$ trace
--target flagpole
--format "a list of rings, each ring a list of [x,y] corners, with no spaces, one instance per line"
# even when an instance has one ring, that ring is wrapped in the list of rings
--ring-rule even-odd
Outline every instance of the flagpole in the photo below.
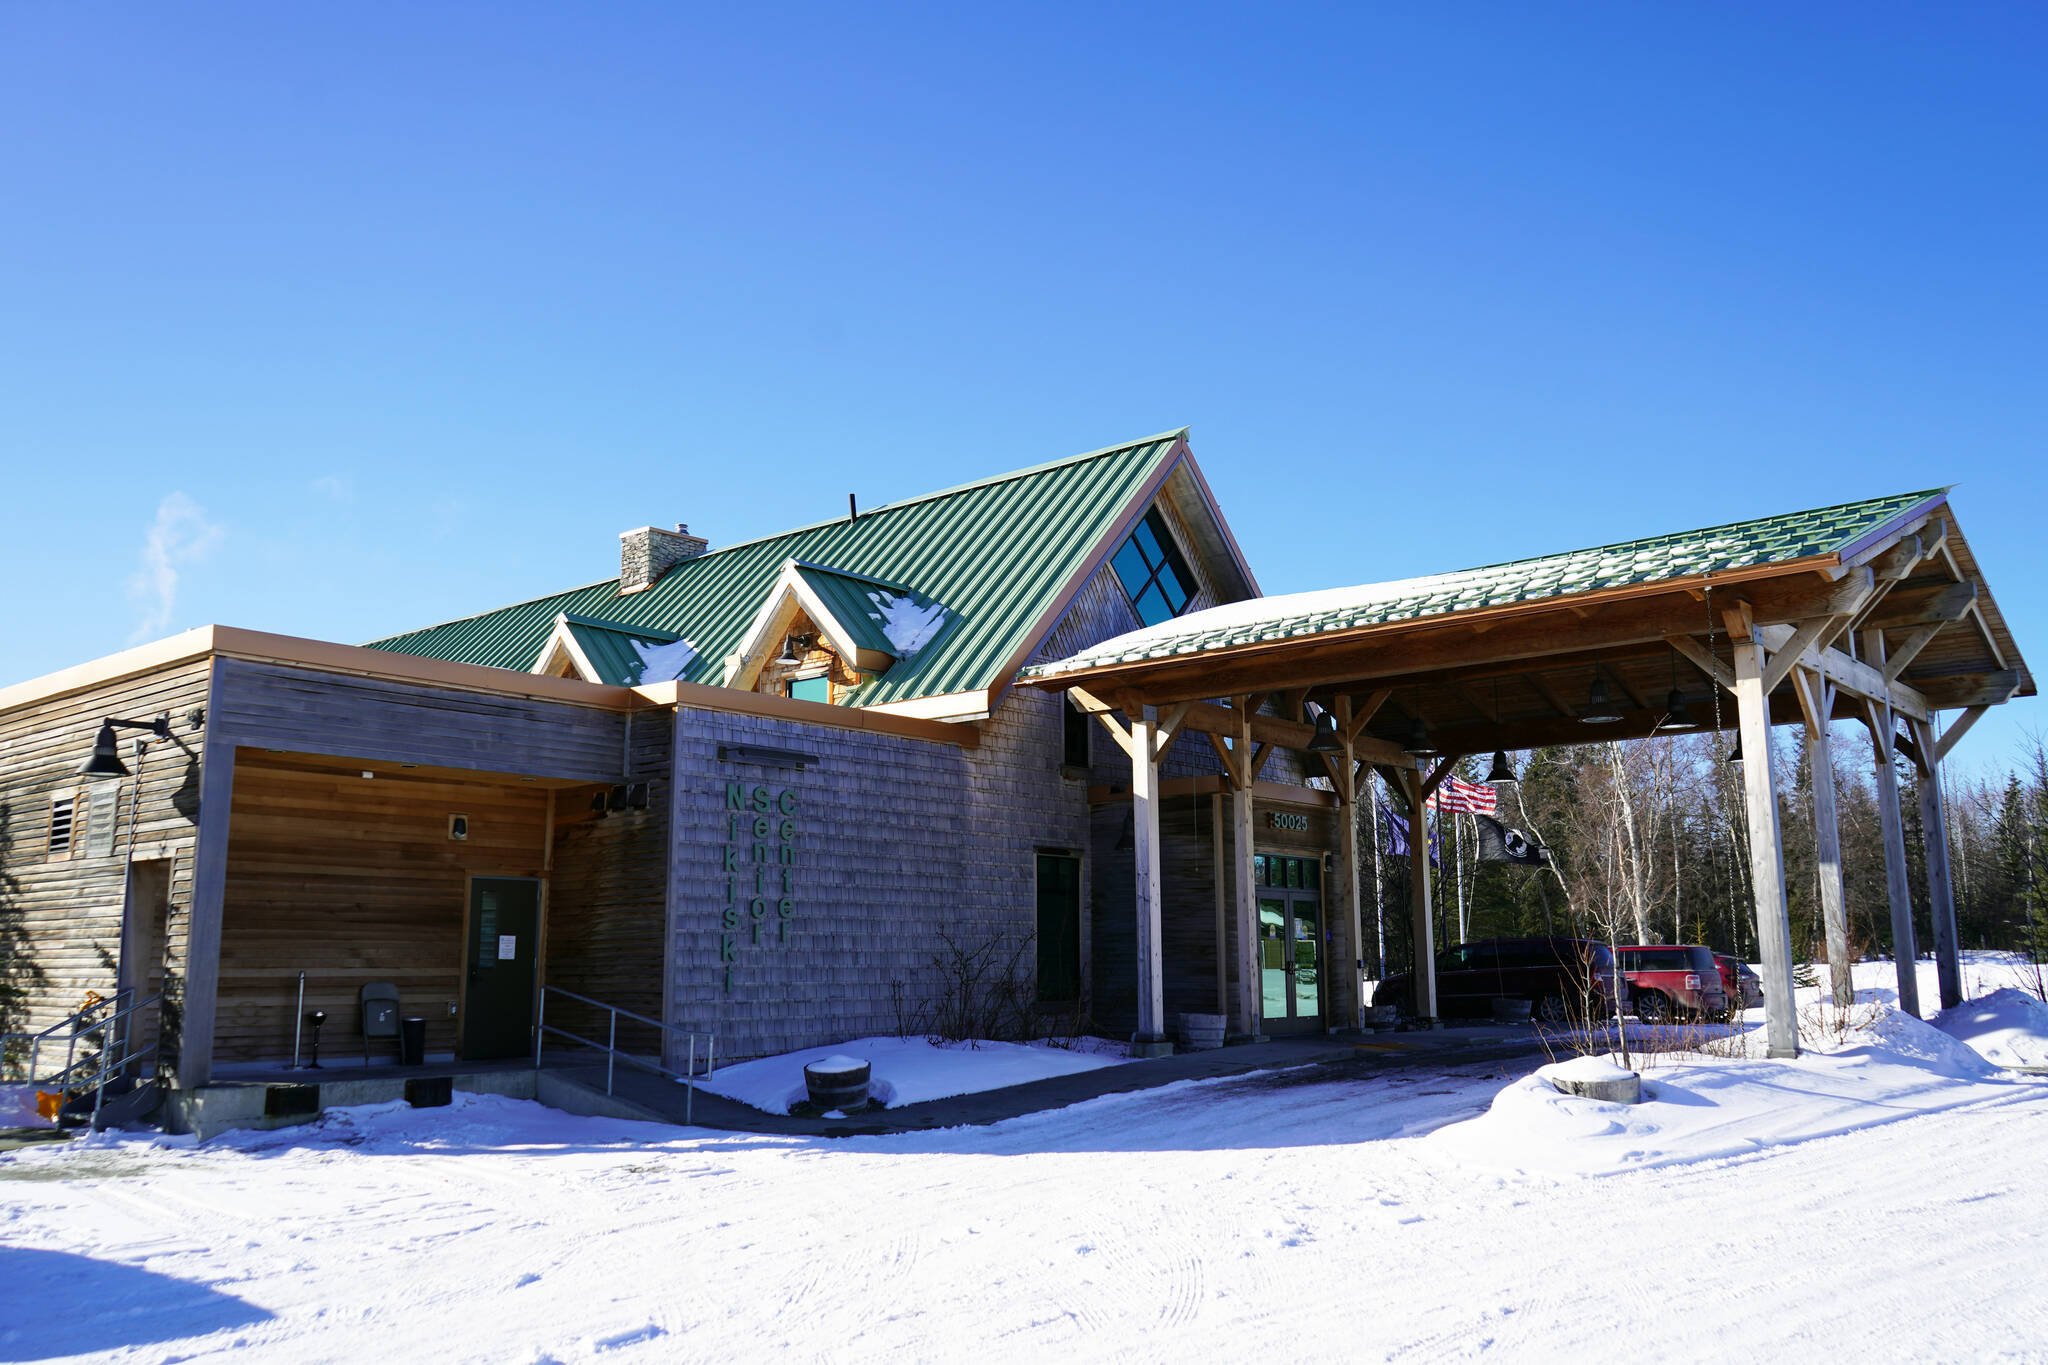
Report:
[[[1462,823],[1458,817],[1458,813],[1454,808],[1452,812],[1454,847],[1456,866],[1455,878],[1457,883],[1460,942],[1467,941],[1469,934],[1462,854]]]

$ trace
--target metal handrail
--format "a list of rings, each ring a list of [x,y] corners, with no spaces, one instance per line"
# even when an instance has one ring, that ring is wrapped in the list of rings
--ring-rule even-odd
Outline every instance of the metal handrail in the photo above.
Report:
[[[123,1006],[119,1002],[134,996],[134,987],[118,989],[114,995],[81,1010],[40,1037],[112,1005],[118,1007],[101,1019],[72,1029],[65,1067],[45,1078],[35,1079],[33,1056],[29,1075],[38,1088],[91,1090],[94,1097],[90,1130],[100,1131],[107,1086],[127,1073],[131,1066],[158,1052],[158,1042],[141,1049],[129,1049],[127,1030],[115,1035],[110,1032],[122,1021],[162,1002],[162,993]],[[97,1055],[81,1059],[76,1056],[78,1040],[97,1034],[99,1049]],[[74,1073],[90,1066],[90,1080],[82,1084],[73,1080]]]
[[[60,1078],[72,1069],[77,1038],[95,1030],[99,1025],[87,1023],[89,1016],[117,1005],[126,996],[133,995],[134,987],[124,987],[116,990],[114,994],[83,1007],[38,1033],[10,1032],[0,1042],[27,1041],[31,1047],[26,1073],[29,1084],[37,1083],[36,1071],[39,1065],[42,1042],[63,1032],[68,1039],[66,1068],[51,1079]]]
[[[698,1034],[559,987],[543,985],[539,998],[534,1037],[534,1067],[541,1070],[544,1038],[550,1033],[607,1054],[605,1094],[613,1095],[616,1062],[621,1060],[686,1084],[685,1123],[693,1123],[697,1040],[701,1035],[706,1041],[704,1076],[709,1077],[715,1073],[715,1033]],[[618,1021],[621,1016],[687,1040],[687,1061],[681,1075],[664,1066],[616,1048]],[[547,996],[550,992],[605,1011],[608,1015],[608,1042],[601,1043],[545,1022]]]

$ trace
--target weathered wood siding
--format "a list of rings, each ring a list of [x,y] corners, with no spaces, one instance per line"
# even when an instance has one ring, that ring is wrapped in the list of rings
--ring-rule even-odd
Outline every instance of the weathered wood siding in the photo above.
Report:
[[[317,768],[245,748],[237,751],[222,919],[214,1056],[217,1062],[286,1059],[291,1053],[298,971],[306,971],[306,1008],[329,1013],[322,1046],[329,1054],[360,1055],[358,991],[368,981],[391,981],[402,993],[401,1014],[427,1018],[429,1053],[455,1051],[458,1021],[448,1012],[460,999],[469,876],[539,877],[543,871],[549,792],[517,783],[467,782],[379,768],[375,778]],[[469,815],[469,837],[460,843],[447,837],[451,813]]]
[[[207,703],[208,664],[203,660],[17,707],[0,716],[0,1029],[38,1031],[76,1010],[88,990],[109,996],[116,987],[128,859],[168,861],[170,910],[156,975],[176,1005],[184,980],[185,927],[198,809],[201,737],[185,720],[187,711]],[[118,732],[131,777],[104,786],[99,802],[75,771],[89,755],[101,719],[113,716],[144,721],[163,712],[172,716],[173,740],[156,742],[139,765],[133,754],[138,731]],[[47,826],[51,794],[74,790],[81,821],[69,857],[48,857]],[[87,818],[94,809],[104,825],[94,829]]]
[[[214,739],[238,745],[574,780],[615,781],[624,761],[625,714],[565,703],[441,688],[222,658],[209,723]]]
[[[546,983],[656,1019],[662,1018],[673,716],[669,713],[643,712],[634,716],[631,781],[651,783],[649,808],[612,812],[599,820],[589,810],[589,792],[573,788],[558,801],[548,910],[549,928],[545,967]],[[601,1037],[602,1014],[556,998],[547,1005],[550,1022],[591,1037]],[[621,1026],[620,1045],[646,1055],[660,1051],[656,1030],[628,1023]]]

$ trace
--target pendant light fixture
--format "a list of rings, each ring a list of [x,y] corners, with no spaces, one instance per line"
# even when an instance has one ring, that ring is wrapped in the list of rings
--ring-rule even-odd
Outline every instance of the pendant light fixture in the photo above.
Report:
[[[1589,690],[1585,712],[1578,718],[1582,724],[1608,724],[1619,723],[1623,718],[1614,702],[1610,698],[1604,677],[1596,675]]]
[[[1496,748],[1488,774],[1483,780],[1490,785],[1515,785],[1519,780],[1509,764],[1504,749]],[[1497,726],[1501,719],[1500,696],[1500,681],[1496,676],[1494,691],[1494,718]]]
[[[1676,669],[1676,650],[1672,654],[1672,687],[1667,695],[1665,715],[1656,728],[1660,733],[1692,728],[1693,724],[1677,684]]]
[[[1410,728],[1408,739],[1403,748],[1403,753],[1414,757],[1433,757],[1439,752],[1430,739],[1428,729],[1424,721],[1417,715]]]
[[[1726,761],[1730,765],[1740,767],[1744,762],[1743,746],[1740,731],[1738,730],[1735,744]]]
[[[1342,746],[1338,739],[1334,713],[1314,702],[1304,702],[1304,711],[1314,728],[1314,733],[1306,747],[1306,752],[1319,753],[1341,752]]]

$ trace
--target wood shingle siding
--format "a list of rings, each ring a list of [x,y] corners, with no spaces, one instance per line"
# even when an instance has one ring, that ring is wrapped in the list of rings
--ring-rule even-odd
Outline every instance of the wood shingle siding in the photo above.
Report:
[[[200,735],[188,727],[185,713],[207,702],[207,663],[197,659],[174,667],[40,699],[0,713],[0,988],[0,1028],[38,1031],[76,1010],[88,990],[109,996],[115,989],[128,858],[171,860],[173,867],[170,903],[180,909],[189,902],[192,846],[196,833]],[[121,753],[133,776],[119,781],[111,800],[77,774],[105,717],[144,719],[169,712],[174,739],[154,742],[138,767],[132,744],[138,732],[122,732]],[[66,856],[47,858],[51,792],[76,792],[74,839]],[[175,996],[182,988],[185,916],[173,910],[166,935],[167,987]],[[112,830],[94,827],[95,820],[112,820]]]
[[[620,712],[521,697],[439,688],[223,658],[209,729],[238,745],[589,781],[613,781],[621,771],[626,721]]]

